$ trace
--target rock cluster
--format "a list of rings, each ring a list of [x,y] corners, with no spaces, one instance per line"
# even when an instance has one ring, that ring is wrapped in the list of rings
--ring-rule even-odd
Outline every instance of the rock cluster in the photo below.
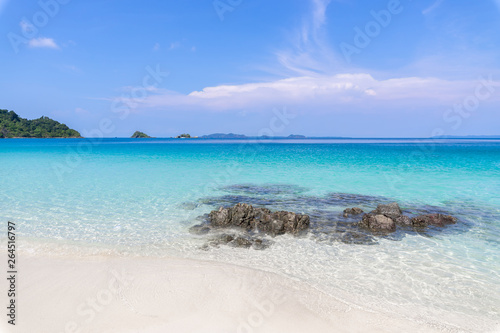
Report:
[[[249,231],[253,230],[269,234],[273,236],[280,235],[287,233],[296,235],[308,229],[310,224],[310,219],[308,215],[297,214],[292,212],[282,211],[272,212],[268,209],[264,208],[256,208],[250,205],[242,203],[239,203],[232,207],[226,208],[221,207],[219,210],[212,211],[209,215],[209,222],[212,227],[238,227]]]
[[[359,222],[360,226],[367,228],[374,231],[381,231],[392,232],[396,230],[396,225],[411,226],[418,228],[428,227],[429,225],[443,227],[450,224],[455,224],[457,220],[456,218],[448,215],[440,214],[433,214],[421,215],[411,218],[407,216],[403,215],[402,211],[396,202],[388,204],[379,204],[375,210],[367,214],[363,215],[362,220]]]
[[[255,207],[249,204],[241,203],[234,204],[226,208],[220,208],[200,217],[205,222],[190,228],[190,233],[206,236],[206,242],[201,249],[207,249],[224,245],[241,248],[265,249],[273,243],[269,236],[273,237],[284,234],[299,235],[306,232],[310,232],[311,238],[321,242],[339,241],[350,244],[377,244],[376,236],[390,237],[394,239],[402,238],[405,233],[419,232],[434,232],[436,228],[423,229],[429,226],[440,227],[456,223],[457,219],[449,215],[445,215],[443,210],[416,209],[416,210],[429,213],[417,216],[416,214],[404,215],[397,202],[386,204],[378,204],[374,210],[365,214],[362,209],[357,207],[348,208],[343,211],[343,219],[339,216],[338,212],[324,211],[311,211],[312,224],[309,215],[299,214],[287,211],[272,211],[266,208]],[[370,201],[360,203],[364,206],[376,205],[377,202]],[[254,203],[258,205],[265,205],[270,203],[264,201]],[[352,199],[351,205],[358,205]],[[398,229],[403,232],[394,233]]]

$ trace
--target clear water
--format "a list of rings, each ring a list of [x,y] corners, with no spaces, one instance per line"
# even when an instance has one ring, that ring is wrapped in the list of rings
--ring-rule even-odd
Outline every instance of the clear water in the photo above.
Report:
[[[306,281],[320,289],[351,304],[382,311],[396,312],[414,319],[446,324],[472,330],[487,330],[499,325],[500,305],[500,140],[441,140],[437,141],[393,140],[319,140],[254,142],[237,140],[229,141],[149,139],[59,140],[12,139],[0,141],[0,221],[16,221],[18,226],[22,251],[62,253],[156,256],[176,256],[223,261],[272,271]],[[366,211],[375,208],[377,201],[397,201],[408,211],[441,209],[458,217],[459,223],[443,230],[431,230],[425,233],[405,232],[388,237],[375,237],[373,245],[350,244],[312,234],[300,239],[287,236],[275,237],[273,246],[261,251],[223,247],[200,250],[207,238],[188,233],[189,227],[200,222],[199,217],[222,204],[244,199],[275,209],[284,209],[313,214],[321,211],[325,219],[338,220],[346,204],[331,199],[333,193],[346,193],[376,197],[358,204]],[[233,187],[242,183],[248,187]]]

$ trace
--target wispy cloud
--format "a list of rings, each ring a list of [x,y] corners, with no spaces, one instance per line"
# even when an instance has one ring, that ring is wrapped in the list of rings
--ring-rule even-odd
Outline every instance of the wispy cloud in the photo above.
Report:
[[[30,40],[29,39],[28,45],[29,47],[36,48],[46,48],[59,49],[59,47],[53,39],[51,38],[39,37],[41,38],[34,38]]]
[[[156,45],[154,45],[152,50],[154,51],[158,51],[160,49],[160,45],[157,41],[157,43],[154,44]]]
[[[170,44],[170,48],[169,49],[171,50],[179,48],[181,45],[181,43],[179,42],[173,42]]]
[[[427,15],[439,8],[444,1],[445,0],[436,0],[432,5],[422,11],[422,14]]]
[[[88,110],[81,108],[77,107],[74,111],[76,114],[86,116],[90,115],[90,112]]]
[[[23,19],[19,24],[23,33],[25,33],[29,34],[33,32],[35,28],[32,24],[27,21]]]
[[[62,71],[67,73],[78,74],[82,74],[83,72],[80,68],[74,65],[64,64],[60,64],[62,65],[57,65],[57,69],[58,68]]]
[[[326,11],[331,0],[310,0],[310,4],[312,9],[309,14],[304,17],[302,24],[290,34],[289,39],[291,46],[287,49],[275,51],[279,63],[292,72],[299,75],[307,75],[327,73],[332,73],[337,62],[336,57],[327,40],[325,27],[326,21]]]
[[[0,14],[1,14],[4,8],[8,1],[9,0],[0,0]]]

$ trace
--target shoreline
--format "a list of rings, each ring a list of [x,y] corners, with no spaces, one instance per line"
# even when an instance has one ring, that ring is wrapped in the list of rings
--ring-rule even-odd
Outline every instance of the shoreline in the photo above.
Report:
[[[361,309],[330,296],[303,282],[277,274],[225,263],[176,258],[114,257],[93,256],[81,257],[71,256],[61,257],[21,254],[19,262],[19,315],[15,330],[10,330],[3,321],[0,327],[10,332],[167,332],[306,332],[466,332],[450,326],[415,321],[401,317],[396,312],[392,315]]]

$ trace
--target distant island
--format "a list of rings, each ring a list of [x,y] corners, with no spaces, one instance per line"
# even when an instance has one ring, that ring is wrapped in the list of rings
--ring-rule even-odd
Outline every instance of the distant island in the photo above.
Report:
[[[133,138],[151,138],[150,136],[142,132],[138,131],[137,131],[130,137]]]
[[[0,138],[83,138],[78,131],[71,129],[66,125],[58,122],[47,117],[42,116],[41,118],[30,120],[20,117],[13,111],[9,111],[4,109],[0,109]]]
[[[248,138],[248,137],[244,135],[231,133],[227,134],[221,133],[213,133],[215,134],[205,135],[200,137],[200,138],[205,139],[243,139]]]
[[[198,138],[198,136],[192,136],[189,134],[184,133],[184,134],[179,135],[174,138],[180,139],[179,138],[183,139],[184,138]]]
[[[277,137],[264,136],[256,137],[258,136],[252,137],[251,137],[241,134],[227,133],[229,134],[219,133],[213,133],[215,134],[206,135],[199,137],[202,139],[250,139],[254,138],[267,139],[305,139],[308,137],[301,135],[293,135],[293,134],[286,137],[281,137],[275,136]]]
[[[499,139],[500,137],[500,135],[468,135],[460,136],[446,135],[443,135],[439,136],[435,136],[430,138],[437,139]]]
[[[293,135],[289,135],[289,136],[285,138],[292,139],[306,139],[307,137],[303,135],[297,135],[291,134]]]

